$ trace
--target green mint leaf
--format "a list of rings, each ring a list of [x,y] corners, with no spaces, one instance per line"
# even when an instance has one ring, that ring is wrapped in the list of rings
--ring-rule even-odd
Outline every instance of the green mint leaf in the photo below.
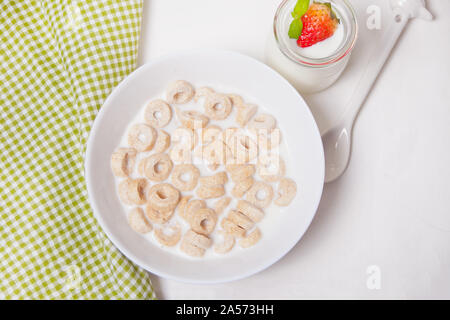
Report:
[[[310,0],[298,0],[293,10],[292,16],[293,14],[294,18],[296,17],[301,18],[306,12],[308,10],[310,2]]]
[[[301,18],[306,12],[309,8],[310,0],[298,0],[292,12],[291,11],[291,15],[294,19],[291,23],[289,29],[288,34],[290,38],[294,39],[298,39],[302,33],[303,25]]]
[[[291,23],[289,29],[288,34],[290,38],[294,39],[298,39],[300,36],[303,28],[303,24],[301,20],[299,19],[294,19]]]

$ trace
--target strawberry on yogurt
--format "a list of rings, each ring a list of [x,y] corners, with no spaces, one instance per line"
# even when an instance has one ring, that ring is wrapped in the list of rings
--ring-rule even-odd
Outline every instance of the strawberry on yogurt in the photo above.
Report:
[[[332,8],[331,3],[327,2],[322,3],[318,2],[314,2],[310,4],[310,0],[298,0],[291,14],[293,18],[289,29],[288,34],[291,39],[295,39],[297,44],[299,53],[308,57],[315,58],[320,58],[328,56],[335,52],[340,45],[343,39],[343,30],[339,20]]]
[[[266,49],[267,62],[284,76],[302,93],[318,92],[328,87],[335,82],[345,68],[356,40],[357,32],[356,14],[347,0],[284,0],[278,9],[274,19],[274,34],[269,39]]]

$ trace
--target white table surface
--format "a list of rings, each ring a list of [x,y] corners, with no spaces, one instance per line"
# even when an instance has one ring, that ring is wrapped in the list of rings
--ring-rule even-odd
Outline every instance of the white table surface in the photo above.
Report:
[[[303,238],[288,255],[268,269],[244,280],[216,285],[191,285],[153,276],[154,287],[161,299],[267,299],[354,298],[369,299],[392,298],[450,298],[450,31],[450,0],[428,0],[428,7],[435,17],[433,22],[418,20],[411,21],[400,40],[360,114],[354,129],[354,148],[350,165],[344,176],[336,182],[325,186],[321,203],[313,223]],[[183,49],[200,48],[219,48],[235,50],[264,61],[264,47],[279,0],[145,0],[139,62],[141,64],[163,54]],[[321,130],[327,129],[345,109],[345,104],[371,52],[381,45],[379,39],[387,25],[388,0],[351,0],[357,11],[361,28],[360,36],[347,69],[336,85],[320,94],[305,97]],[[383,16],[381,30],[366,29],[367,6],[380,5]],[[381,289],[371,289],[367,285],[368,267],[373,265],[379,267]]]

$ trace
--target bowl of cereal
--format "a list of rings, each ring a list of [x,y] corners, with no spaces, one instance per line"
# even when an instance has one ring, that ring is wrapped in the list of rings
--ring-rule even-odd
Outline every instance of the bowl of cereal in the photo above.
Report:
[[[143,268],[159,276],[192,283],[216,283],[240,279],[261,271],[280,259],[300,240],[314,217],[321,197],[324,179],[324,155],[319,131],[310,110],[300,95],[286,80],[273,70],[257,60],[235,52],[210,50],[201,50],[174,54],[161,57],[137,69],[118,85],[104,103],[93,124],[86,149],[85,172],[89,199],[96,218],[108,237],[123,254]]]

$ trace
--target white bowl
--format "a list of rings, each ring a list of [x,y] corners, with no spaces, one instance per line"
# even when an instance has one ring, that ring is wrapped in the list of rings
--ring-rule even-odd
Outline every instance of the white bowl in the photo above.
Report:
[[[324,159],[322,142],[316,123],[306,103],[293,87],[277,73],[262,63],[252,58],[235,52],[208,50],[173,54],[156,59],[133,72],[115,89],[105,102],[94,122],[88,141],[85,164],[85,170],[89,199],[96,218],[109,238],[120,251],[132,261],[147,270],[162,277],[193,283],[214,283],[230,281],[247,277],[268,267],[277,261],[291,249],[300,239],[308,227],[314,216],[320,200],[324,181]],[[183,79],[195,84],[235,88],[251,97],[255,97],[260,104],[266,106],[277,119],[288,147],[287,163],[288,175],[298,183],[298,193],[294,200],[274,221],[272,231],[267,233],[256,246],[215,259],[197,259],[187,258],[162,249],[131,230],[126,221],[126,215],[116,193],[114,179],[110,167],[110,156],[117,146],[126,128],[142,107],[150,99],[164,91],[166,85],[175,79]]]

